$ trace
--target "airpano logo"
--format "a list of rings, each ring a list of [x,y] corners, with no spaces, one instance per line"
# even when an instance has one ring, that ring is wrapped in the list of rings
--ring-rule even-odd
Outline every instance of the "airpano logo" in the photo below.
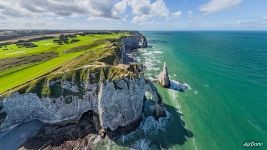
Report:
[[[265,144],[261,141],[259,142],[252,141],[247,141],[243,143],[243,146],[246,147],[261,147]]]

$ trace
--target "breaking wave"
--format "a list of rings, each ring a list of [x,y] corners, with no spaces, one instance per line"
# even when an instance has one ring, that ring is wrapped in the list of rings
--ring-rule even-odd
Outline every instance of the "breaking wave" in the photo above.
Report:
[[[162,63],[160,58],[163,53],[161,50],[161,49],[153,47],[154,48],[145,48],[139,49],[137,50],[139,51],[128,54],[127,53],[128,57],[129,57],[133,59],[138,63],[143,63],[145,66],[147,71],[159,71],[160,69],[161,68],[157,66],[161,66]],[[150,75],[147,76],[151,76],[151,73]]]
[[[166,117],[164,118],[160,118],[157,120],[152,116],[144,117],[144,118],[137,129],[135,131],[131,132],[128,134],[123,135],[117,140],[121,143],[128,144],[130,143],[129,148],[135,150],[144,149],[148,150],[149,149],[154,149],[151,146],[151,141],[150,137],[155,137],[159,136],[161,132],[167,132],[165,129],[169,119],[170,119],[171,114],[167,111],[166,112]]]

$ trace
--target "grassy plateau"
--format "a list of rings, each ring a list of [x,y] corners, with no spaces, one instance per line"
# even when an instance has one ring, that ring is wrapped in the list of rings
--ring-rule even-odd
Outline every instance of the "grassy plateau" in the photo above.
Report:
[[[56,70],[64,71],[70,67],[80,63],[85,63],[89,61],[96,61],[98,58],[101,59],[106,55],[112,45],[108,40],[115,40],[127,35],[129,33],[113,33],[99,34],[87,34],[83,35],[77,34],[74,36],[60,37],[60,36],[37,40],[27,41],[20,41],[13,43],[9,43],[5,45],[0,45],[0,95],[5,94],[9,91],[26,83],[41,77],[50,73]]]

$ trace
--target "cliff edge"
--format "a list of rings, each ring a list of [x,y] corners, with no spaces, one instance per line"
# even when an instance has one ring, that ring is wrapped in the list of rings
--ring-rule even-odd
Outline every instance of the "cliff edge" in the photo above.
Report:
[[[152,94],[154,99],[159,107],[154,109],[161,108],[160,113],[165,109],[161,106],[162,100],[152,82],[144,78],[144,66],[141,64],[123,64],[124,60],[124,56],[129,50],[142,47],[146,47],[147,43],[145,37],[139,33],[133,32],[130,36],[124,37],[117,41],[110,41],[109,47],[104,50],[102,55],[92,63],[88,58],[92,57],[94,53],[85,54],[60,69],[45,76],[32,81],[20,87],[15,91],[3,97],[0,103],[0,129],[4,130],[32,120],[39,120],[44,123],[55,124],[64,124],[77,122],[85,112],[92,111],[97,114],[100,128],[114,130],[134,124],[141,119],[144,99],[146,91]]]

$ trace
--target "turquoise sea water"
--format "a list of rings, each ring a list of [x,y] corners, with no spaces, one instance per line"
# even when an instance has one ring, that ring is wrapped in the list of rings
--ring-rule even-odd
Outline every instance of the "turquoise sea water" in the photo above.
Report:
[[[144,62],[147,67],[147,77],[154,77],[159,73],[164,61],[167,64],[171,80],[172,79],[188,83],[192,89],[183,93],[165,89],[158,87],[166,105],[168,113],[167,119],[156,121],[149,117],[145,118],[140,127],[134,132],[122,138],[120,142],[132,148],[141,149],[194,149],[201,150],[250,149],[243,146],[244,142],[263,142],[263,147],[255,147],[252,149],[267,149],[267,32],[142,32],[147,37],[150,48],[142,49],[132,55],[140,62]],[[179,111],[182,113],[180,117]]]
[[[171,78],[188,83],[193,90],[183,93],[175,93],[161,89],[160,91],[164,96],[164,101],[171,106],[175,107],[180,106],[180,109],[184,115],[185,126],[194,134],[193,138],[196,149],[240,149],[244,148],[242,144],[247,141],[251,141],[267,143],[267,32],[145,32],[146,35],[152,48],[145,51],[143,55],[154,52],[155,56],[149,55],[147,60],[151,57],[151,61],[147,62],[151,67],[149,72],[158,73],[157,68],[162,66],[161,62],[165,61],[168,66]],[[184,146],[176,145],[174,149],[179,148]],[[267,149],[266,145],[260,148]]]

